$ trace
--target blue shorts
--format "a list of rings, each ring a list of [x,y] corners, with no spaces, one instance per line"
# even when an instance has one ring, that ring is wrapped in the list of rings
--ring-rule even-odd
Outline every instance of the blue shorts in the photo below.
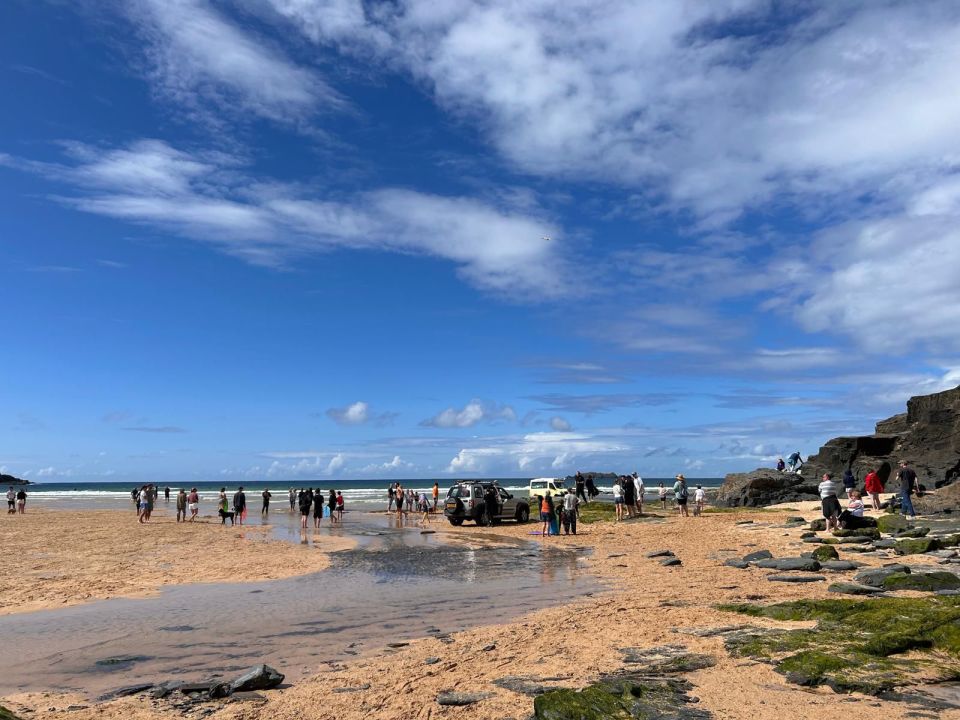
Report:
[[[617,497],[619,498],[614,498],[614,501],[615,505],[623,505],[624,501],[622,497]]]
[[[551,513],[547,512],[542,512],[541,511],[540,516],[541,521],[546,522],[550,522],[551,520]]]

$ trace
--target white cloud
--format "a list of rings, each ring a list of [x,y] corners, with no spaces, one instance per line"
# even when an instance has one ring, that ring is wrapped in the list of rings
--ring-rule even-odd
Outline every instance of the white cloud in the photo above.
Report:
[[[560,432],[568,432],[573,429],[570,423],[565,419],[559,416],[553,416],[550,420],[550,425],[553,430]]]
[[[529,472],[535,471],[539,468],[554,470],[570,470],[574,460],[607,456],[630,451],[629,446],[619,440],[600,437],[586,433],[565,432],[530,433],[518,438],[507,438],[497,446],[481,446],[461,449],[448,465],[447,473],[475,473],[489,471],[494,469]]]
[[[378,413],[373,413],[369,404],[363,401],[358,401],[342,407],[329,408],[325,414],[340,425],[358,425],[371,422],[379,426],[391,424],[398,414],[390,412]]]
[[[338,453],[332,457],[327,465],[326,472],[328,475],[332,475],[343,469],[346,459],[342,453]]]
[[[124,8],[144,41],[150,79],[162,96],[188,108],[204,111],[210,105],[221,111],[241,111],[276,120],[297,120],[306,117],[321,105],[327,108],[343,104],[337,94],[314,72],[298,66],[279,50],[269,47],[264,40],[243,29],[209,4],[200,0],[134,0]]]
[[[392,460],[381,463],[372,463],[364,467],[360,471],[361,473],[376,474],[381,474],[388,473],[400,470],[409,470],[414,467],[412,463],[403,461],[399,455],[395,455]]]
[[[469,428],[481,422],[489,422],[504,421],[515,422],[518,418],[512,406],[493,403],[487,403],[474,399],[461,409],[450,407],[442,411],[433,417],[420,422],[421,426],[443,428]]]
[[[210,243],[249,262],[269,266],[289,264],[301,256],[340,249],[375,250],[433,256],[453,262],[464,279],[479,287],[514,295],[553,298],[567,291],[562,281],[559,230],[527,208],[517,209],[472,198],[433,195],[395,188],[365,191],[348,198],[329,199],[310,195],[302,188],[253,177],[245,172],[242,158],[218,152],[185,152],[158,140],[139,140],[124,148],[104,149],[74,143],[66,146],[71,163],[53,164],[6,158],[1,162],[69,184],[72,194],[57,199],[82,211],[156,227]],[[548,234],[556,239],[548,244],[540,238]]]

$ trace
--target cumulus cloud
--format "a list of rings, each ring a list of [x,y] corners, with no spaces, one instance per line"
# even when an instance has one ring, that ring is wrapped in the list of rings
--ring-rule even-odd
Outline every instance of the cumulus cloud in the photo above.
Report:
[[[294,263],[299,257],[342,249],[382,251],[438,257],[455,264],[461,277],[478,287],[516,296],[556,297],[568,291],[563,282],[560,230],[530,207],[514,207],[501,201],[429,194],[398,188],[375,189],[333,199],[244,171],[244,158],[221,152],[181,150],[159,140],[143,139],[123,147],[106,149],[75,143],[64,145],[69,162],[54,164],[0,156],[1,162],[67,185],[70,192],[56,199],[81,211],[162,229],[212,244],[251,263],[275,267]],[[544,234],[558,239],[544,243]]]
[[[343,425],[359,425],[371,422],[379,426],[388,425],[396,418],[397,413],[387,412],[377,414],[372,412],[369,404],[363,401],[358,401],[342,407],[329,408],[325,414],[336,423]]]
[[[482,422],[487,423],[501,421],[515,422],[517,418],[516,412],[511,406],[485,402],[474,398],[461,409],[449,407],[432,417],[421,421],[420,425],[425,427],[448,428],[470,428]]]
[[[550,425],[553,430],[560,432],[568,432],[573,429],[570,423],[565,419],[559,416],[553,416],[550,420]]]
[[[361,469],[359,472],[373,474],[385,474],[400,470],[408,470],[414,467],[412,463],[403,461],[399,455],[395,455],[392,460],[381,463],[371,463]]]

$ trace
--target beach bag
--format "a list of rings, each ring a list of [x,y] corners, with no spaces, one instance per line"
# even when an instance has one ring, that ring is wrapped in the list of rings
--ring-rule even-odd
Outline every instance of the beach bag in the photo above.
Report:
[[[323,517],[328,518],[331,516],[331,512],[329,507],[324,505],[323,510]]]

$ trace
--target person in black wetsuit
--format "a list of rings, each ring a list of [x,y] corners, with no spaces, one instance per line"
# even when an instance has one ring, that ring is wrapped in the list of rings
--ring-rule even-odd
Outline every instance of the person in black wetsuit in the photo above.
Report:
[[[487,526],[493,526],[496,517],[498,513],[499,500],[497,488],[491,484],[486,490],[484,495],[486,522]]]
[[[577,470],[575,478],[575,485],[576,495],[577,499],[582,498],[585,503],[588,502],[585,492],[585,481],[581,472]]]
[[[246,498],[241,485],[233,498],[233,506],[235,514],[235,521],[242,525],[243,513],[246,507]]]
[[[269,512],[269,508],[270,500],[272,496],[268,489],[264,489],[262,493],[262,507],[261,514],[266,516]]]
[[[599,493],[599,491],[596,487],[592,475],[588,475],[585,481],[586,489],[588,493],[590,498],[596,497]]]
[[[298,504],[301,516],[301,528],[306,530],[311,506],[313,502],[313,498],[312,494],[300,489],[298,496]],[[321,513],[322,511],[322,498],[320,501]]]
[[[332,489],[330,489],[328,497],[328,506],[330,514],[331,523],[335,522],[336,500],[336,492]],[[322,493],[318,498],[322,504]]]

